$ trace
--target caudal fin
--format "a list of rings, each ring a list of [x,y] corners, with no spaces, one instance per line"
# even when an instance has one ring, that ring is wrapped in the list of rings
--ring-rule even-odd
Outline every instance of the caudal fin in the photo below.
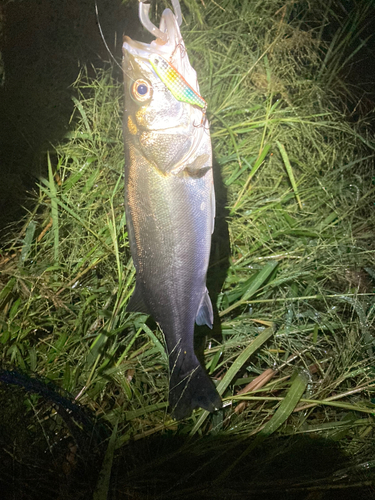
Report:
[[[202,408],[210,412],[214,412],[222,407],[222,401],[214,385],[197,360],[196,361],[196,366],[187,373],[176,366],[171,371],[169,395],[169,403],[172,416],[178,420],[188,417],[191,415],[193,409]]]

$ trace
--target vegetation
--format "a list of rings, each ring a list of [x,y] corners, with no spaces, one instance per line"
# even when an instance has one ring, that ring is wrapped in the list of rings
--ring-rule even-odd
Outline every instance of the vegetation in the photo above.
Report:
[[[352,121],[359,90],[350,88],[343,76],[358,49],[366,44],[360,34],[368,12],[367,2],[355,3],[349,16],[332,2],[237,1],[201,2],[185,0],[183,33],[192,64],[199,76],[201,92],[207,101],[214,153],[217,216],[208,281],[217,315],[213,331],[197,328],[197,348],[224,401],[224,409],[213,416],[200,409],[183,422],[172,421],[167,412],[167,361],[160,329],[146,316],[124,312],[134,286],[134,269],[130,258],[123,199],[122,84],[111,77],[111,70],[97,70],[96,79],[82,73],[74,85],[78,91],[71,130],[65,140],[46,153],[50,175],[40,183],[34,210],[27,216],[22,231],[12,235],[0,262],[0,342],[3,367],[50,381],[77,401],[93,419],[97,418],[111,436],[89,444],[106,451],[101,477],[88,480],[95,499],[106,499],[108,489],[115,498],[187,498],[191,496],[239,498],[251,489],[267,499],[288,489],[284,460],[293,463],[297,486],[288,492],[299,496],[314,490],[331,491],[341,487],[341,499],[356,486],[372,487],[375,386],[373,325],[375,320],[374,173],[374,145],[368,115]],[[0,398],[23,403],[3,404],[2,419],[8,425],[7,460],[28,465],[22,453],[32,438],[36,450],[46,448],[55,457],[54,442],[85,430],[82,421],[67,425],[72,408],[63,416],[42,396],[3,387]],[[78,452],[71,451],[71,463],[63,447],[64,479],[74,476]],[[27,489],[30,498],[48,498],[49,488],[41,489],[42,482]],[[305,467],[316,471],[297,474],[295,465],[304,454]],[[317,469],[317,463],[329,455],[331,468]],[[256,469],[258,481],[250,483],[248,467]],[[96,454],[96,468],[103,464]]]

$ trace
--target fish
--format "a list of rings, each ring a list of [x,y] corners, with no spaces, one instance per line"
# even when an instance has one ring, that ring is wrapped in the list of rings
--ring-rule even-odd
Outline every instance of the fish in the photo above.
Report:
[[[125,165],[125,210],[130,249],[136,272],[135,288],[127,306],[128,312],[141,312],[152,316],[164,334],[169,363],[169,410],[174,418],[178,420],[189,417],[194,409],[199,408],[212,412],[222,408],[222,402],[214,384],[201,365],[194,351],[194,333],[195,323],[213,328],[213,308],[206,285],[206,279],[215,214],[215,197],[212,166],[212,151],[205,100],[200,96],[196,73],[190,63],[180,29],[182,18],[178,0],[172,0],[173,12],[168,8],[162,12],[159,29],[149,19],[150,4],[139,2],[139,21],[156,39],[150,43],[138,42],[125,35],[123,46],[123,67],[125,100],[124,121]]]

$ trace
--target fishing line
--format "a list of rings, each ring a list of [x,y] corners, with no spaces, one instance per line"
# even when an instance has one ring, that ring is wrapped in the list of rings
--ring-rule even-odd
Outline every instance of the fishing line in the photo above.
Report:
[[[121,65],[118,62],[112,53],[107,43],[102,30],[99,18],[97,2],[95,0],[95,9],[98,26],[102,40],[109,54],[117,66],[123,71],[123,69]],[[127,75],[128,76],[130,77],[130,75],[129,75],[124,71]]]
[[[103,42],[106,48],[106,49],[110,56],[123,73],[126,74],[133,84],[135,81],[128,72],[124,70],[124,69],[118,62],[111,51],[107,43],[102,30],[100,22],[99,17],[97,2],[95,0],[95,9],[97,22],[100,34]]]

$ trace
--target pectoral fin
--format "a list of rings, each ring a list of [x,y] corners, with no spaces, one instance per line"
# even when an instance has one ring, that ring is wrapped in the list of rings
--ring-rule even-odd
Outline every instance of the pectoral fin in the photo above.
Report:
[[[211,168],[211,165],[206,165],[206,164],[209,159],[209,155],[207,154],[203,154],[199,156],[198,156],[193,162],[187,165],[186,166],[184,170],[190,175],[190,176],[199,178],[204,176]]]
[[[213,325],[213,310],[211,301],[208,292],[207,287],[203,294],[201,302],[197,312],[196,321],[197,325],[207,325],[210,329]]]
[[[126,310],[126,311],[131,312],[138,312],[148,314],[150,314],[146,305],[143,299],[143,298],[140,287],[136,283],[135,289],[127,305]]]

